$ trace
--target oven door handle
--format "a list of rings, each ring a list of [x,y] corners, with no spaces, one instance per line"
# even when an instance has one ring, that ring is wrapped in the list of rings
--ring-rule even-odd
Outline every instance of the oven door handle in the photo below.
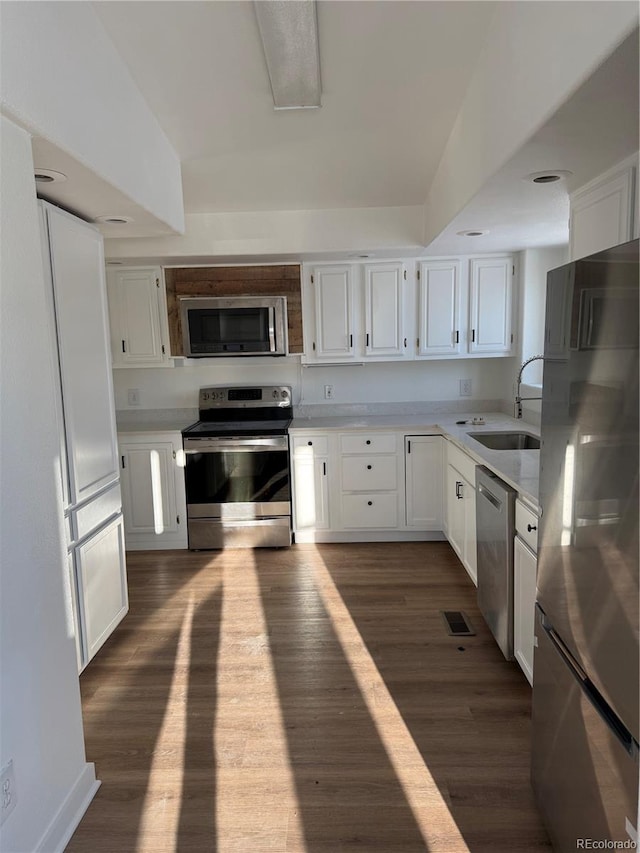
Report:
[[[186,455],[198,453],[223,451],[244,452],[284,451],[288,450],[288,441],[286,435],[266,438],[231,438],[217,439],[213,438],[199,439],[185,439],[184,446]]]

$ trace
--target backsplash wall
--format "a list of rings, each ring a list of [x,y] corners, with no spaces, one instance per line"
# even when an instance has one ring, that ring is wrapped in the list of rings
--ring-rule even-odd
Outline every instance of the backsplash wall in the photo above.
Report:
[[[469,404],[468,409],[473,410],[475,401],[492,400],[510,401],[511,381],[515,359],[507,358],[419,361],[403,363],[371,363],[360,366],[352,365],[302,367],[296,359],[252,359],[241,363],[224,360],[214,364],[180,366],[173,369],[166,368],[114,369],[114,386],[116,410],[193,408],[198,406],[198,392],[201,387],[211,385],[283,384],[292,386],[294,405],[332,404],[351,404],[446,401]],[[471,397],[460,397],[460,380],[471,380]],[[136,407],[128,404],[128,390],[138,390],[140,403]],[[325,385],[333,386],[332,401],[325,400]]]

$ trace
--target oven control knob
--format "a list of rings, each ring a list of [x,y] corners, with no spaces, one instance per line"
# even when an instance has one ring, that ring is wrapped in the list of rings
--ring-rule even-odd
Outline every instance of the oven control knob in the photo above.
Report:
[[[282,392],[282,395],[283,399],[288,397],[288,392],[285,388]]]
[[[203,393],[202,397],[204,401],[209,400],[210,395],[208,394],[210,393]]]

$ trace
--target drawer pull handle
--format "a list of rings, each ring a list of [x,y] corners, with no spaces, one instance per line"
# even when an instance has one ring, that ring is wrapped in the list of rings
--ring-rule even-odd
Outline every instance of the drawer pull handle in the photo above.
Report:
[[[370,465],[367,465],[367,469],[370,470],[372,469],[372,465],[368,464]]]
[[[537,531],[537,527],[538,526],[534,525],[527,524],[527,531],[530,532]]]
[[[371,440],[366,440],[366,444],[369,445],[371,444]]]
[[[456,481],[455,486],[455,490],[456,498],[459,499],[463,499],[463,496],[461,492],[462,490],[463,483],[459,481]]]
[[[308,441],[308,445],[311,446],[313,445],[313,442],[312,441]]]
[[[366,502],[368,503],[368,506],[372,506],[373,504],[373,502],[371,501]]]

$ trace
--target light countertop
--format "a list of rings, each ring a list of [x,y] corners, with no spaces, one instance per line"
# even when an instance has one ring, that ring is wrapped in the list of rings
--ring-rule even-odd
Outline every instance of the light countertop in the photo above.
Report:
[[[477,442],[467,433],[499,431],[523,431],[539,436],[539,428],[520,420],[516,420],[502,413],[483,413],[484,425],[474,427],[471,423],[457,424],[461,419],[471,421],[475,414],[455,413],[431,413],[413,414],[402,412],[398,414],[332,416],[326,417],[294,418],[289,430],[292,435],[311,431],[382,430],[388,429],[441,434],[471,456],[475,462],[489,468],[536,508],[538,506],[539,450],[490,450]],[[198,420],[198,409],[169,409],[165,410],[123,410],[116,413],[118,432],[167,432],[180,431]]]
[[[332,417],[294,418],[289,431],[294,435],[310,431],[363,429],[370,430],[412,430],[441,434],[473,458],[475,462],[489,468],[536,508],[538,504],[538,489],[540,452],[535,450],[490,450],[477,442],[467,433],[503,431],[523,431],[539,437],[539,429],[531,424],[509,417],[502,413],[485,413],[480,416],[485,420],[485,425],[457,424],[460,420],[471,420],[474,415],[456,414],[414,414]]]

